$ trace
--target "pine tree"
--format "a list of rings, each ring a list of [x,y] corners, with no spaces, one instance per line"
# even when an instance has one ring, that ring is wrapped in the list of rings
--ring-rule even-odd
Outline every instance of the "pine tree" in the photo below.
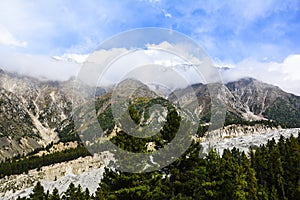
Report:
[[[46,200],[46,196],[44,192],[44,189],[40,182],[37,182],[36,186],[33,188],[33,192],[30,196],[30,199],[33,200]]]
[[[50,196],[50,200],[60,200],[59,192],[57,188],[54,188],[51,195]]]
[[[72,183],[71,182],[68,188],[64,194],[62,199],[67,200],[73,200],[77,199],[76,192],[76,188],[74,184]]]
[[[300,179],[297,184],[295,194],[295,198],[293,199],[300,199]]]
[[[89,190],[87,187],[84,193],[84,199],[87,200],[91,199]]]
[[[278,193],[277,195],[277,190],[273,185],[270,193],[269,200],[279,200]]]

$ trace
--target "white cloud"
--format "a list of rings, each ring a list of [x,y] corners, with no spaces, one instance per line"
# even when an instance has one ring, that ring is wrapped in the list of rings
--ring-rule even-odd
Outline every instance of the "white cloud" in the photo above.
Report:
[[[162,11],[163,11],[165,17],[170,18],[172,18],[172,14],[163,9]]]
[[[171,88],[176,86],[183,87],[184,83],[180,82],[176,74],[187,80],[191,83],[203,82],[200,76],[196,76],[197,72],[193,71],[192,67],[186,67],[187,62],[173,55],[168,54],[160,49],[171,49],[174,47],[167,42],[163,42],[158,45],[148,45],[148,50],[139,51],[119,57],[105,72],[102,81],[110,84],[121,80],[125,77],[130,77],[145,81],[156,80]],[[225,67],[229,69],[222,71],[221,75],[224,82],[234,81],[244,77],[252,77],[262,81],[268,83],[278,86],[286,91],[300,96],[300,55],[288,55],[282,62],[276,62],[258,61],[254,59],[246,59],[238,63],[228,63],[215,59],[215,65],[218,67]],[[108,57],[117,53],[119,55],[127,51],[124,49],[114,49],[110,50],[101,50],[95,57],[95,59],[104,54]],[[170,71],[166,71],[156,66],[166,66],[177,73],[173,73]],[[186,56],[182,54],[184,58]]]
[[[300,55],[294,54],[296,55],[290,55],[285,58],[282,62],[261,62],[251,59],[247,59],[239,63],[235,64],[235,67],[228,70],[222,72],[222,76],[225,82],[236,80],[245,77],[253,77],[257,79],[280,87],[284,90],[288,92],[300,95]]]
[[[157,3],[161,1],[162,0],[149,0],[150,3]]]
[[[46,79],[53,80],[68,80],[72,76],[76,76],[80,68],[80,64],[75,62],[71,62],[66,60],[56,60],[48,56],[38,55],[34,55],[19,53],[8,51],[4,49],[0,49],[1,60],[0,61],[0,68],[4,69],[4,70],[30,76]]]
[[[66,61],[80,63],[84,63],[87,59],[89,55],[90,54],[64,54],[61,56],[54,56],[52,57],[56,60],[62,61]]]
[[[12,46],[25,47],[27,46],[27,42],[23,41],[20,41],[15,38],[7,29],[0,25],[0,44],[5,45]]]
[[[117,48],[106,50],[103,49],[93,52],[87,60],[87,63],[82,66],[79,77],[80,80],[90,85],[98,84],[104,86],[119,82],[127,78],[133,78],[141,81],[147,84],[151,84],[160,85],[171,90],[177,87],[185,87],[192,84],[201,82],[204,83],[219,81],[220,77],[217,69],[213,68],[206,56],[201,54],[201,58],[195,56],[194,52],[192,47],[186,44],[172,44],[166,41],[159,44],[148,44],[146,49],[132,50],[129,51],[123,48]],[[199,56],[200,52],[196,55]]]

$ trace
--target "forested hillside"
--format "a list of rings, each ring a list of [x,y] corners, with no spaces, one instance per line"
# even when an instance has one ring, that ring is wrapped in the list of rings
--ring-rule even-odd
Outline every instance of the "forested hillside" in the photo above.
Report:
[[[296,138],[292,136],[286,139],[281,137],[277,144],[273,139],[255,150],[253,150],[247,155],[237,149],[225,150],[221,158],[213,149],[205,158],[200,158],[201,150],[201,144],[197,143],[193,144],[184,155],[171,165],[160,170],[149,173],[126,173],[107,169],[96,193],[91,195],[87,189],[71,184],[66,192],[59,196],[58,192],[55,188],[52,192],[44,191],[40,182],[36,185],[30,197],[22,199],[47,199],[51,200],[66,199],[72,200],[91,199],[200,199],[205,199],[209,200],[218,199],[227,200],[225,199],[234,200],[250,199],[265,200],[290,199],[295,200],[300,199],[300,135]]]

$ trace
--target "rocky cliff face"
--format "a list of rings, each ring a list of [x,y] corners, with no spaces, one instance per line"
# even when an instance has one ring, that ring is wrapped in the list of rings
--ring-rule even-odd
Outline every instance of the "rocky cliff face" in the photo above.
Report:
[[[213,130],[208,132],[203,139],[203,140],[216,139],[221,139],[228,138],[239,137],[245,135],[252,135],[266,133],[271,131],[280,130],[281,130],[281,127],[272,127],[264,125],[260,125],[258,124],[253,126],[241,125],[237,125],[233,124],[222,128],[221,129]]]
[[[66,87],[68,83],[50,82],[43,82],[34,78],[22,76],[1,71],[0,76],[0,156],[0,160],[6,157],[10,157],[19,154],[25,154],[39,147],[44,146],[52,142],[58,141],[58,134],[55,129],[65,120],[71,117],[71,112],[72,108],[71,103],[71,93],[62,92],[62,86]]]
[[[80,184],[84,188],[89,188],[90,192],[95,192],[96,189],[104,171],[104,167],[108,165],[110,161],[114,160],[111,153],[107,152],[103,152],[101,155],[96,154],[93,156],[81,157],[75,160],[64,162],[49,166],[45,166],[38,170],[31,170],[26,174],[14,175],[8,176],[0,180],[0,199],[15,199],[19,196],[23,197],[29,195],[32,191],[33,187],[37,181],[41,181],[43,184],[46,190],[52,191],[54,188],[58,188],[60,193],[65,192],[67,189],[70,183],[72,183],[76,185]]]
[[[222,154],[225,149],[231,149],[235,147],[241,151],[248,152],[250,147],[255,150],[259,146],[267,143],[267,141],[273,138],[278,141],[281,136],[288,138],[292,135],[297,138],[300,130],[299,128],[285,129],[281,129],[261,127],[256,127],[253,132],[249,132],[247,133],[238,131],[234,133],[228,132],[225,130],[220,130],[218,134],[211,134],[214,136],[207,137],[201,139],[201,143],[203,150],[204,155],[211,149],[216,149],[218,153]],[[240,131],[244,129],[244,127],[240,127]],[[217,137],[220,136],[222,137]]]

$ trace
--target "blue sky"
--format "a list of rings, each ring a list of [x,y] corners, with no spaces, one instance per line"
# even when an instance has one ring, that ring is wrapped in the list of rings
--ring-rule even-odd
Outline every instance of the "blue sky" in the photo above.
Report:
[[[77,1],[67,0],[63,1],[57,0],[41,1],[33,0],[29,1],[11,0],[0,2],[0,52],[3,56],[8,54],[37,56],[53,56],[67,54],[87,54],[93,51],[103,41],[118,33],[135,28],[150,27],[159,27],[172,29],[187,35],[196,41],[214,60],[223,64],[239,66],[246,61],[265,63],[272,63],[283,64],[290,55],[300,55],[300,1],[296,0],[279,1],[275,0],[254,0],[250,1],[240,0],[216,1],[198,1],[192,0],[186,1],[180,0],[176,1],[152,0],[116,0],[98,1],[87,0]],[[0,59],[0,66],[8,68],[10,64],[8,58],[4,61]],[[15,70],[19,68],[11,66]]]
[[[173,29],[183,33],[195,40],[212,56],[224,60],[229,60],[235,62],[251,57],[261,60],[266,59],[280,61],[290,54],[300,53],[300,1],[272,1],[268,0],[240,1],[198,1],[191,0],[187,1],[115,1],[57,1],[11,1],[1,2],[0,15],[0,24],[18,40],[27,42],[27,47],[19,48],[14,47],[16,51],[38,54],[61,54],[66,52],[75,53],[87,53],[93,50],[99,43],[115,34],[134,28],[149,27],[161,27]]]

